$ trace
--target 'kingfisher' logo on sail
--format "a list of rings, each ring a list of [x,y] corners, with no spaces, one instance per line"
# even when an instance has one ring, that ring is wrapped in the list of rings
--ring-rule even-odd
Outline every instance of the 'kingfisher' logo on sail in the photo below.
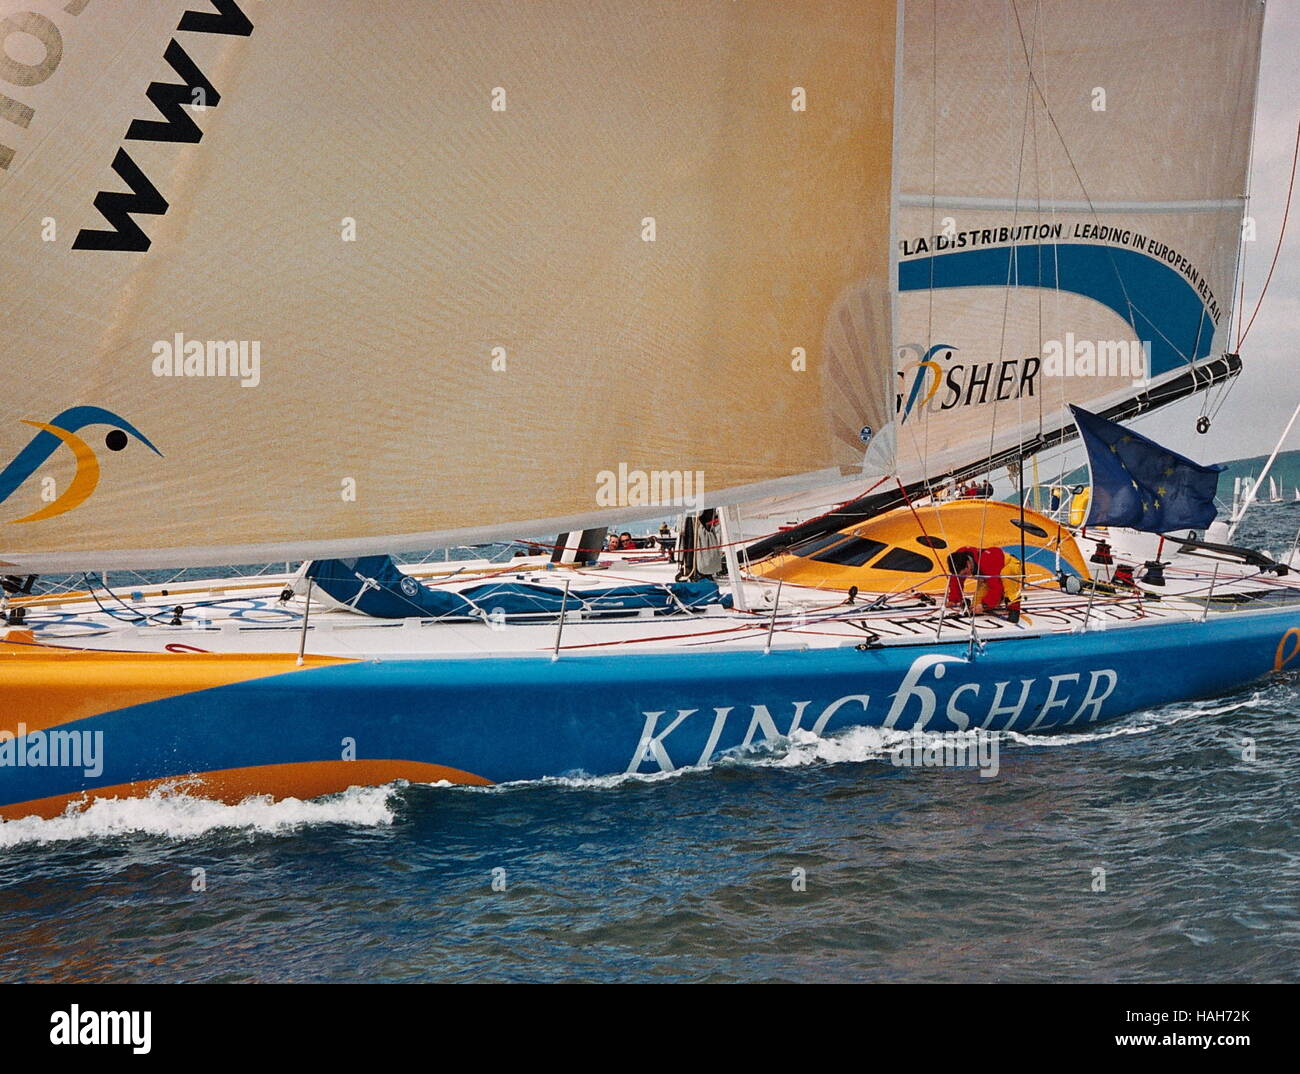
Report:
[[[1034,396],[1036,379],[1040,373],[1041,359],[1036,356],[979,363],[952,361],[959,348],[946,344],[936,344],[924,350],[917,343],[900,346],[900,358],[909,352],[916,354],[918,359],[899,368],[900,390],[896,395],[896,410],[903,425],[912,415],[919,419],[930,412]]]
[[[60,446],[67,446],[76,459],[76,472],[69,486],[55,499],[33,513],[9,521],[16,524],[45,520],[65,513],[80,505],[95,491],[99,483],[100,467],[96,453],[78,433],[87,426],[106,425],[110,427],[104,439],[105,446],[112,452],[123,451],[133,437],[161,457],[162,453],[134,425],[112,412],[94,405],[68,408],[48,423],[23,419],[23,423],[40,430],[0,473],[0,505],[4,502],[45,464]]]

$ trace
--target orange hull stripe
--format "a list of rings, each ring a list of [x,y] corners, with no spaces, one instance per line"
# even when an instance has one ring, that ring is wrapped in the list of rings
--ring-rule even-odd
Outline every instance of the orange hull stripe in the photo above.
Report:
[[[101,652],[38,647],[0,642],[0,730],[16,732],[21,722],[30,733],[135,705],[175,697],[192,692],[309,668],[351,662],[347,659],[308,655],[300,669],[293,654],[196,654]]]
[[[354,786],[378,786],[400,779],[425,783],[444,781],[464,785],[488,786],[492,781],[458,769],[421,762],[394,760],[342,760],[255,766],[133,782],[0,807],[0,818],[7,820],[36,816],[48,819],[61,815],[70,803],[113,798],[142,798],[161,788],[172,788],[192,796],[235,804],[254,794],[307,799],[343,791]]]

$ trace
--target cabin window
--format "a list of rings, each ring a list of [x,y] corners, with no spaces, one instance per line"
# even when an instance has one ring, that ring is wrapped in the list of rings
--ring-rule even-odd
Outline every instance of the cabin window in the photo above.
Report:
[[[923,535],[915,538],[916,542],[924,547],[938,549],[946,548],[949,544],[943,539],[938,537],[927,535]]]
[[[932,573],[935,569],[933,562],[927,557],[903,548],[893,548],[877,562],[873,564],[873,569],[919,573]]]
[[[807,540],[796,544],[789,549],[790,553],[797,556],[806,557],[837,543],[845,539],[845,534],[838,532]]]
[[[855,537],[827,549],[811,557],[818,562],[859,568],[887,547],[883,542],[859,537]]]
[[[1048,533],[1043,528],[1029,521],[1022,521],[1017,518],[1012,518],[1010,523],[1027,533],[1040,538],[1048,538]]]

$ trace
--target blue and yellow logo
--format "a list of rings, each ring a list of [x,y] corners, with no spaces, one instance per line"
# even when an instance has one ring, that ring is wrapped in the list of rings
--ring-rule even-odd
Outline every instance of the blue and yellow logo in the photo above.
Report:
[[[936,394],[943,379],[943,369],[933,357],[941,351],[954,351],[958,349],[946,344],[935,344],[923,353],[917,345],[907,345],[900,349],[900,353],[909,350],[920,355],[918,360],[901,368],[898,373],[905,386],[908,372],[916,370],[910,391],[905,402],[900,394],[895,408],[901,413],[900,424],[905,423],[913,411],[923,409]]]
[[[111,411],[95,406],[78,406],[65,410],[48,423],[23,419],[23,423],[40,430],[0,473],[0,504],[2,504],[42,466],[61,445],[66,445],[76,458],[76,473],[70,484],[56,499],[37,511],[10,522],[19,523],[39,521],[60,515],[80,505],[94,492],[99,482],[100,466],[94,450],[77,433],[90,425],[106,425],[110,427],[104,442],[109,451],[123,451],[132,436],[160,457],[162,453],[133,425]]]

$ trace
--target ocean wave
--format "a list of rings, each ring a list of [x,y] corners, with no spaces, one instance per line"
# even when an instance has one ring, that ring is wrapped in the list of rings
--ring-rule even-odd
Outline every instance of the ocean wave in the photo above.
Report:
[[[392,799],[399,787],[392,785],[377,787],[354,787],[343,793],[310,800],[253,796],[233,805],[162,788],[145,798],[95,799],[88,804],[74,803],[60,816],[48,819],[29,817],[0,823],[0,849],[34,843],[39,844],[142,834],[177,840],[195,839],[214,831],[245,829],[264,834],[288,834],[308,826],[333,825],[372,827],[391,825],[395,816]]]

